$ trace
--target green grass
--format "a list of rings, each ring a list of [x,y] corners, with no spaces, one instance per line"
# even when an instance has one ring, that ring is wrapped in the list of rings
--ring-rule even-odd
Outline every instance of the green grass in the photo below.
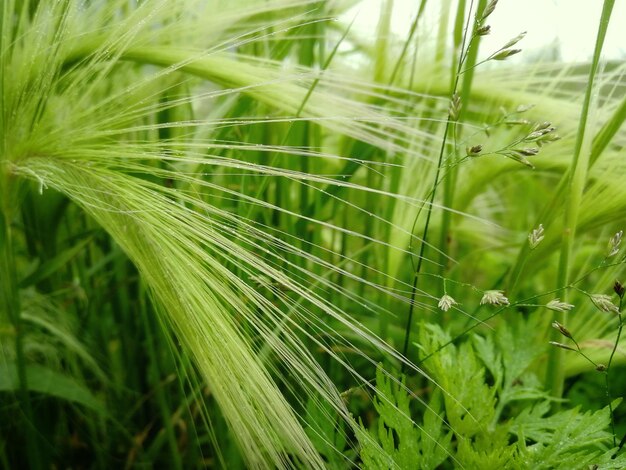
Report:
[[[613,2],[606,1],[595,52],[592,64],[500,62],[524,41],[490,52],[478,46],[497,2],[479,1],[447,3],[438,25],[428,24],[427,1],[415,6],[413,25],[407,37],[389,35],[393,2],[383,2],[377,33],[362,38],[351,23],[336,21],[355,1],[53,1],[5,0],[0,11],[0,464],[5,468],[95,467],[245,468],[417,468],[487,468],[623,467],[625,456],[619,444],[626,430],[619,400],[626,353],[620,337],[622,309],[625,253],[615,234],[625,228],[626,65],[602,60],[602,44]],[[566,312],[545,308],[555,297],[576,307]],[[533,248],[527,236],[541,224],[545,237]],[[444,293],[455,300],[442,310],[438,305]],[[550,326],[554,316],[569,334]]]

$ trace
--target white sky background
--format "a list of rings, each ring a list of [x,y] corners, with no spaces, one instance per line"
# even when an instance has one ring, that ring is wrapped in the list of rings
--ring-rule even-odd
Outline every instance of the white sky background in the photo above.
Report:
[[[568,62],[580,62],[590,60],[592,56],[603,2],[599,0],[500,0],[495,11],[487,20],[487,24],[491,25],[491,34],[481,40],[481,56],[496,50],[522,31],[527,31],[526,37],[516,46],[522,49],[523,53],[510,58],[523,61],[524,52],[530,57],[535,56],[546,47],[558,42],[561,59]],[[603,50],[603,59],[626,59],[626,0],[616,0]],[[382,0],[364,0],[343,17],[349,22],[356,16],[355,28],[362,31],[368,31],[367,36],[375,38]],[[401,38],[405,38],[419,6],[420,0],[393,0],[394,14],[392,21],[393,32]],[[420,26],[437,28],[441,8],[446,2],[439,0],[431,0],[427,5],[427,14]],[[453,5],[450,11],[450,21],[454,21],[457,5]]]

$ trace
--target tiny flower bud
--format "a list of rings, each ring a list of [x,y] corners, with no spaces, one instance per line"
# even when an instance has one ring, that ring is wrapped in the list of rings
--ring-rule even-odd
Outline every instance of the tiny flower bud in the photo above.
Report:
[[[455,93],[452,97],[449,107],[449,118],[451,121],[455,121],[458,119],[460,110],[462,105],[461,104],[460,97],[459,95]]]
[[[489,16],[492,14],[496,7],[498,0],[491,0],[491,1],[485,8],[483,12],[483,17],[482,15],[481,21],[483,21]]]
[[[533,104],[530,104],[526,105],[520,105],[516,108],[516,112],[518,113],[522,113],[527,111],[531,109],[536,105]]]
[[[598,364],[596,367],[596,370],[600,372],[603,372],[607,370],[607,369],[606,365],[602,364]]]
[[[537,142],[538,145],[541,146],[547,143],[554,142],[559,140],[562,138],[558,135],[553,133],[550,133],[543,135]]]
[[[550,127],[548,122],[537,125],[534,130],[523,139],[523,141],[528,142],[536,142],[540,143],[551,142],[559,139],[558,135],[552,134],[556,129],[555,127]],[[547,125],[549,127],[543,127]]]
[[[550,341],[549,344],[553,346],[561,348],[567,350],[576,351],[576,349],[567,345],[558,342],[552,341]]]
[[[441,297],[441,298],[438,303],[438,306],[442,311],[447,312],[453,305],[457,305],[457,302],[450,296],[446,294]]]
[[[615,234],[609,241],[609,253],[606,257],[611,257],[618,253],[620,249],[620,245],[622,240],[623,232],[621,230]]]
[[[510,125],[527,125],[531,122],[526,119],[507,119],[505,122],[505,124]]]
[[[508,41],[502,48],[503,49],[507,49],[518,43],[519,41],[525,37],[526,33],[525,31],[524,31],[514,38]]]
[[[519,161],[519,162],[528,167],[534,169],[535,167],[528,159],[524,158],[520,158]]]
[[[596,307],[600,310],[604,312],[612,312],[619,313],[618,307],[612,303],[611,299],[608,295],[600,294],[594,294],[590,296],[590,298]]]
[[[523,148],[525,149],[520,149],[519,152],[526,156],[532,156],[537,155],[537,154],[539,151],[539,149],[535,148]]]
[[[536,248],[540,242],[544,239],[544,229],[542,225],[543,224],[539,224],[538,228],[532,230],[532,232],[528,235],[528,239],[531,250],[532,249]]]
[[[572,339],[572,336],[570,331],[564,326],[555,320],[552,324],[552,327],[559,331],[562,335],[568,338]]]
[[[540,131],[545,129],[551,127],[551,123],[547,121],[544,121],[546,122],[536,124],[534,128],[533,127],[533,131]]]
[[[494,54],[491,58],[493,60],[497,60],[499,61],[507,59],[507,58],[512,56],[521,52],[521,49],[506,49],[498,52]]]
[[[503,291],[499,290],[488,290],[484,292],[484,293],[482,298],[480,302],[481,305],[485,304],[498,305],[509,305],[509,300],[504,296]]]
[[[497,152],[517,162],[527,166],[534,169],[534,165],[527,159],[525,154],[521,151],[516,149],[510,149]]]
[[[476,35],[479,36],[484,36],[489,34],[491,29],[490,25],[484,25],[486,26],[479,27],[476,31]]]
[[[626,293],[626,288],[623,284],[616,280],[613,287],[616,294],[621,298],[623,298],[625,293]]]
[[[551,310],[565,312],[563,311],[568,311],[575,307],[574,306],[574,305],[559,301],[561,300],[557,298],[552,300],[546,304],[546,308],[550,309]]]
[[[468,156],[473,156],[477,155],[481,152],[483,148],[482,145],[478,144],[480,145],[475,145],[471,147],[468,147],[466,150]]]

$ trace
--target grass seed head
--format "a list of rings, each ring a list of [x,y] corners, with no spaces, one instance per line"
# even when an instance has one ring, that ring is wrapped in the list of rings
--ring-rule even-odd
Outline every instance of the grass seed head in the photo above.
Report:
[[[505,124],[510,125],[526,125],[531,124],[529,123],[531,122],[526,119],[507,119],[505,122]]]
[[[533,131],[542,131],[546,129],[551,127],[551,122],[547,121],[544,121],[544,122],[536,124],[534,128],[533,127]]]
[[[501,290],[488,290],[484,292],[484,293],[482,298],[480,302],[481,305],[488,304],[500,306],[501,305],[509,305],[509,301],[508,299]]]
[[[521,49],[504,49],[494,54],[491,58],[491,60],[496,60],[500,61],[505,60],[510,57],[521,52]]]
[[[563,312],[571,310],[574,306],[575,305],[564,302],[561,302],[559,298],[557,298],[552,300],[546,304],[546,308],[550,309],[550,310]]]
[[[515,161],[531,168],[535,168],[533,164],[527,159],[525,154],[521,151],[517,149],[509,149],[498,152],[498,153]]]
[[[498,2],[498,0],[491,0],[488,5],[484,9],[482,17],[480,21],[482,22],[488,17],[492,14],[496,7]]]
[[[531,109],[536,105],[532,104],[527,104],[525,105],[519,105],[516,109],[516,113],[522,113],[527,111]]]
[[[567,350],[576,351],[576,349],[570,346],[566,345],[565,344],[553,341],[550,341],[549,344],[556,347]]]
[[[525,37],[526,33],[526,31],[524,31],[514,38],[513,38],[506,43],[502,48],[503,49],[507,49],[518,43],[519,41]]]
[[[491,30],[491,26],[490,25],[486,25],[478,28],[475,33],[477,37],[478,36],[484,36],[489,34]]]
[[[479,144],[467,148],[466,151],[468,156],[475,156],[481,153],[483,149],[483,146]]]
[[[438,306],[442,311],[447,312],[452,306],[457,305],[457,302],[450,296],[446,294],[444,294],[441,298],[438,303]]]
[[[528,236],[528,241],[531,249],[535,249],[538,245],[544,238],[544,229],[541,223],[537,228],[532,230],[532,231]]]
[[[559,331],[562,335],[570,339],[573,339],[571,332],[563,325],[558,322],[559,321],[554,321],[551,325],[552,325],[552,327]]]
[[[546,121],[535,125],[532,130],[522,141],[530,143],[535,143],[539,146],[548,143],[553,142],[561,138],[553,132],[557,129],[551,125],[551,123]]]
[[[623,234],[623,230],[621,230],[615,234],[609,241],[608,248],[609,246],[609,252],[607,256],[607,257],[611,257],[615,255],[619,252]]]
[[[613,287],[614,291],[620,298],[621,299],[623,298],[625,293],[626,293],[626,288],[621,282],[616,280]]]
[[[605,312],[610,313],[610,312],[619,313],[618,307],[613,303],[608,295],[602,294],[591,294],[590,298],[594,305],[601,311]]]
[[[538,148],[531,148],[533,147],[529,148],[519,149],[519,152],[526,156],[533,156],[538,154],[539,150]]]
[[[452,121],[457,121],[458,119],[461,108],[461,103],[460,96],[456,93],[454,93],[451,100],[449,107],[449,119]]]

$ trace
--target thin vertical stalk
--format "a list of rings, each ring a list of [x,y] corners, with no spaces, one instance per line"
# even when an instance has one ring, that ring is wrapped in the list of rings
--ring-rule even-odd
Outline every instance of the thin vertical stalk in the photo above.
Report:
[[[409,46],[412,40],[415,35],[419,21],[424,13],[427,2],[427,0],[422,0],[419,7],[418,11],[414,19],[412,24],[407,38],[404,43],[402,50],[397,60],[389,79],[389,86],[393,85],[396,77],[401,68],[402,65]],[[417,51],[417,43],[416,47],[415,54]],[[408,88],[412,90],[412,86]]]
[[[384,83],[388,71],[389,39],[391,27],[391,18],[393,10],[393,0],[385,0],[381,5],[380,18],[378,24],[377,37],[375,47],[375,53],[374,74],[373,78],[375,83]],[[377,206],[378,199],[374,193],[366,191],[364,208],[367,214],[371,214],[378,213]],[[371,252],[376,248],[372,247],[364,250],[361,259],[362,266],[361,273],[361,277],[365,278],[370,265]],[[378,187],[378,182],[379,178],[377,173],[371,165],[367,166],[366,186],[370,188]],[[372,234],[375,233],[377,221],[365,222],[363,235],[365,240],[372,238]],[[366,285],[360,282],[358,294],[363,297]],[[386,160],[385,155],[379,157],[375,152],[371,161],[376,161],[377,157],[382,160]]]
[[[172,421],[173,414],[171,410],[161,382],[160,360],[155,343],[155,335],[156,327],[154,317],[148,310],[146,299],[147,294],[143,286],[139,288],[140,308],[141,314],[146,336],[147,354],[150,359],[150,364],[148,370],[148,377],[153,388],[154,394],[164,427],[164,432],[170,452],[170,464],[172,469],[182,469],[183,466]]]
[[[402,68],[404,64],[406,55],[410,45],[413,41],[420,19],[424,13],[427,0],[422,0],[411,26],[411,27],[400,54],[397,58],[388,82],[389,87],[393,86],[398,73]],[[398,163],[398,166],[389,170],[389,177],[383,174],[382,181],[388,180],[388,187],[392,191],[399,187],[404,166],[402,164],[407,158],[400,153],[393,154],[395,159],[394,163]],[[410,71],[407,89],[413,90],[415,80],[417,56],[419,46],[416,38],[410,64]],[[382,313],[379,317],[379,336],[386,341],[388,334],[389,316]],[[396,205],[396,198],[390,198],[385,205],[385,220],[392,221]],[[383,255],[383,266],[382,271],[386,273],[390,273],[390,249],[385,249]],[[415,99],[406,100],[405,109],[406,115],[410,114],[415,105]],[[392,226],[388,223],[384,228],[384,240],[391,240]],[[382,296],[380,301],[388,307],[389,297]],[[393,281],[389,278],[381,281],[391,287]]]
[[[381,4],[381,8],[378,26],[375,48],[374,81],[381,84],[385,79],[385,75],[388,73],[387,60],[389,53],[389,39],[391,27],[391,18],[393,10],[393,0],[386,0]]]
[[[624,324],[621,313],[623,308],[623,303],[624,297],[622,293],[620,297],[619,310],[617,314],[618,316],[619,323],[617,336],[606,367],[605,374],[605,383],[609,409],[611,426],[613,437],[613,447],[615,448],[617,444],[616,442],[615,423],[613,413],[612,398],[610,386],[610,371],[613,359],[620,340]]]
[[[460,95],[461,103],[469,103],[474,74],[474,68],[477,62],[478,53],[480,40],[480,36],[475,36],[468,47],[467,54],[464,65],[466,71],[463,76]],[[439,259],[440,269],[440,275],[443,276],[448,265],[450,242],[451,212],[445,209],[442,214],[441,230],[439,243],[440,255]],[[450,209],[453,205],[458,171],[458,166],[452,165],[443,183],[443,206]],[[463,20],[465,13],[465,0],[459,2],[455,24],[454,39],[454,50],[463,55],[462,43],[463,25]],[[479,0],[477,8],[478,13],[484,11],[488,0]],[[462,106],[459,113],[459,121],[463,120],[464,115],[467,111],[468,106]],[[454,140],[459,139],[461,128],[455,125]],[[452,80],[456,79],[453,75]]]
[[[615,422],[613,413],[611,389],[610,388],[610,378],[609,376],[613,359],[619,343],[621,336],[624,324],[622,315],[622,311],[624,307],[624,302],[625,294],[622,285],[616,281],[614,290],[618,295],[620,299],[618,311],[618,315],[619,323],[617,336],[610,355],[605,372],[606,392],[609,404],[609,409],[611,426],[613,437],[613,448],[617,447],[616,441]],[[626,434],[620,442],[619,446],[612,457],[614,459],[626,440]]]
[[[440,3],[441,8],[439,20],[439,24],[437,32],[434,63],[437,71],[439,72],[444,70],[444,59],[447,52],[448,30],[449,20],[450,16],[451,2],[446,1]]]
[[[569,269],[581,201],[586,182],[591,152],[592,134],[587,128],[588,118],[590,114],[594,84],[594,80],[598,67],[602,49],[611,14],[614,4],[614,0],[605,0],[603,6],[594,52],[580,117],[573,157],[567,184],[568,191],[565,212],[560,255],[557,278],[557,288],[568,285],[569,281]],[[549,386],[553,396],[562,397],[564,380],[563,351],[559,348],[551,348],[549,355],[546,382]],[[563,324],[565,313],[558,311],[554,313],[553,320]],[[555,330],[553,334],[553,340],[557,341],[559,332]],[[567,291],[563,292],[564,301],[567,302]]]
[[[453,120],[452,112],[449,112],[447,117],[439,153],[433,185],[429,200],[426,204],[426,218],[420,244],[420,248],[416,267],[414,273],[406,325],[402,353],[403,357],[407,355],[408,347],[410,340],[417,287],[426,248],[432,210],[441,172],[442,164],[449,132],[452,126]],[[466,55],[462,52],[459,56],[455,75],[456,75],[451,92],[452,101],[456,93],[459,85],[460,75]],[[471,19],[472,2],[470,6],[470,13],[467,18],[461,51],[464,51]],[[402,372],[405,373],[405,363],[402,364]]]
[[[6,185],[2,195],[3,210],[0,214],[0,306],[2,313],[12,324],[15,335],[15,352],[16,364],[19,386],[18,394],[20,406],[23,412],[24,422],[24,428],[27,450],[27,460],[31,469],[37,469],[42,468],[41,458],[41,450],[39,444],[38,431],[34,423],[34,415],[28,387],[26,368],[26,359],[24,353],[24,340],[21,315],[21,308],[19,296],[18,282],[14,259],[13,236],[11,226],[11,213],[10,208],[15,197],[15,192],[6,190]]]

